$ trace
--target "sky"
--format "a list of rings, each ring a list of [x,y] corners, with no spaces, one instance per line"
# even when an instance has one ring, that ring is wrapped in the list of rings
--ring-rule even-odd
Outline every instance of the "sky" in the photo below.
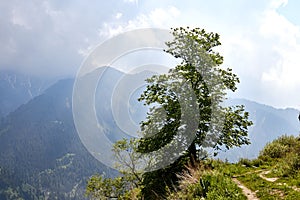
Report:
[[[232,68],[239,77],[241,82],[238,86],[238,91],[229,96],[249,99],[280,108],[292,107],[300,109],[300,66],[300,15],[298,11],[300,7],[300,1],[294,0],[210,0],[153,0],[149,1],[141,0],[116,0],[106,1],[92,0],[88,1],[78,0],[34,0],[22,1],[12,0],[8,1],[0,0],[0,70],[11,70],[35,76],[74,76],[85,58],[98,44],[117,34],[139,28],[167,28],[185,26],[204,28],[207,32],[216,32],[220,34],[222,46],[217,49],[224,57],[224,66]]]

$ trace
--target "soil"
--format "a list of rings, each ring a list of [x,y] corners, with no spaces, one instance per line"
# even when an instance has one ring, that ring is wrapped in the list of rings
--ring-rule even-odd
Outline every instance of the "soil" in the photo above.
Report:
[[[242,189],[243,194],[246,196],[248,200],[260,200],[258,199],[260,198],[256,197],[256,193],[252,191],[249,189],[238,180],[236,179],[238,178],[232,178],[232,180],[236,183],[238,187]]]

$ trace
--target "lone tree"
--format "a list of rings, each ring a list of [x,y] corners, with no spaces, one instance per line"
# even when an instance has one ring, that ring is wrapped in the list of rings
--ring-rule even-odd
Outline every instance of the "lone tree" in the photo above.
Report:
[[[173,156],[177,158],[174,163],[162,169],[144,174],[144,190],[145,196],[149,196],[154,193],[164,193],[162,184],[166,183],[166,185],[176,182],[176,178],[175,173],[182,171],[184,167],[188,162],[193,166],[207,155],[204,152],[204,148],[208,147],[214,150],[214,154],[224,147],[228,149],[234,146],[240,146],[246,144],[250,144],[247,134],[247,128],[253,124],[248,119],[248,113],[244,111],[243,106],[227,107],[220,105],[225,100],[227,91],[234,91],[237,89],[236,85],[239,81],[238,77],[233,73],[231,69],[224,69],[219,66],[223,63],[223,57],[212,49],[215,47],[221,45],[218,34],[212,33],[206,33],[205,29],[176,28],[171,31],[173,31],[174,40],[166,43],[169,48],[165,51],[175,57],[181,59],[181,64],[170,70],[168,74],[157,75],[147,80],[148,84],[147,88],[141,96],[139,100],[144,101],[146,105],[157,105],[152,108],[145,121],[141,125],[144,136],[139,143],[138,151],[142,153],[147,153],[159,150],[174,140],[182,140],[178,144],[187,145],[186,141],[191,138],[186,151],[181,153],[179,157],[171,152],[165,155],[161,155],[161,160],[168,159]],[[189,121],[195,121],[195,117],[197,121],[196,129],[189,129]],[[183,108],[183,102],[188,105]],[[182,120],[184,113],[186,120]],[[161,179],[166,176],[166,181]],[[190,109],[184,112],[182,109]]]
[[[148,84],[146,89],[138,100],[148,105],[154,105],[150,110],[145,121],[141,122],[141,128],[143,137],[136,142],[133,153],[149,153],[158,151],[165,148],[169,150],[155,156],[155,161],[154,168],[158,166],[164,166],[153,171],[138,174],[138,181],[134,181],[135,185],[139,188],[144,199],[158,199],[166,194],[166,187],[173,188],[177,181],[177,174],[185,170],[185,166],[189,164],[194,166],[207,156],[206,147],[214,154],[222,149],[226,149],[246,144],[250,144],[247,131],[248,127],[252,125],[252,122],[248,120],[248,113],[244,111],[244,106],[238,106],[230,107],[221,105],[225,99],[228,91],[234,91],[237,89],[236,85],[239,81],[238,77],[233,73],[231,69],[226,69],[219,67],[223,62],[223,57],[212,49],[215,47],[221,45],[218,34],[214,33],[208,33],[203,29],[196,28],[192,29],[188,28],[172,28],[173,40],[166,42],[168,48],[164,51],[181,60],[181,63],[167,73],[169,74],[155,75],[147,80]],[[97,192],[97,184],[90,181],[89,187],[92,194]],[[132,178],[137,174],[133,174]]]

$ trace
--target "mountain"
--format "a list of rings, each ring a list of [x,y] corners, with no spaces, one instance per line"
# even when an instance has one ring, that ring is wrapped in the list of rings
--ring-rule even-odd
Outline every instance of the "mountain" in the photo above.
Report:
[[[37,81],[29,87],[21,81],[12,81],[11,78],[1,79],[0,84],[0,89],[1,100],[0,107],[4,117],[0,122],[0,200],[9,199],[67,199],[84,199],[84,193],[87,179],[92,175],[104,173],[113,176],[116,172],[108,168],[95,159],[83,145],[75,128],[72,110],[72,95],[74,79],[66,79],[59,81],[47,89],[42,89],[42,82]],[[137,123],[144,117],[146,109],[135,101],[145,86],[141,81],[152,74],[146,71],[135,74],[126,74],[111,68],[106,68],[105,72],[98,82],[95,91],[95,104],[96,116],[100,127],[105,127],[105,133],[112,142],[128,135],[123,129],[131,131],[138,127]],[[243,104],[250,115],[250,119],[255,123],[248,132],[252,144],[220,153],[219,157],[234,162],[242,157],[255,158],[265,144],[283,134],[291,134],[298,135],[300,128],[297,117],[299,111],[295,109],[277,109],[273,107],[242,99],[229,99],[228,104],[232,105]],[[137,125],[127,127],[128,115]],[[126,92],[129,88],[134,89],[129,98]],[[3,102],[14,101],[14,97],[16,102],[9,104]],[[97,73],[103,72],[104,68],[100,68]],[[141,84],[135,89],[136,83]],[[127,110],[122,109],[125,105]],[[89,132],[88,126],[85,131]],[[82,97],[86,94],[82,93]]]
[[[28,76],[8,71],[0,71],[0,118],[5,116],[9,113],[17,108],[21,105],[28,102],[32,98],[41,94],[50,84],[54,80],[47,79],[43,79],[36,77]]]
[[[140,121],[144,120],[149,107],[144,106],[142,102],[138,102],[137,100],[142,93],[145,88],[146,83],[144,80],[152,76],[154,72],[146,71],[142,71],[135,74],[126,74],[117,70],[113,68],[107,68],[104,72],[101,78],[98,83],[97,88],[95,92],[95,108],[98,121],[99,125],[106,128],[108,133],[107,135],[111,141],[116,141],[121,139],[125,137],[129,137],[139,130],[139,125]]]
[[[36,97],[9,114],[2,122],[0,128],[0,199],[84,199],[85,185],[87,180],[91,175],[104,172],[110,174],[111,170],[92,157],[82,144],[75,129],[72,116],[72,96],[73,80],[63,80],[58,82],[48,89],[42,94]]]
[[[247,100],[243,99],[229,99],[227,103],[229,105],[245,105],[245,110],[249,112],[250,118],[254,124],[249,129],[249,136],[251,144],[246,146],[238,147],[231,149],[225,152],[220,152],[219,158],[227,159],[231,162],[237,162],[241,158],[247,158],[251,159],[256,158],[265,145],[270,142],[282,135],[299,135],[300,128],[300,124],[298,118],[299,111],[293,108],[279,109],[270,106]]]
[[[0,124],[0,199],[15,199],[19,198],[24,199],[83,199],[87,180],[91,175],[104,173],[108,176],[114,176],[117,172],[105,166],[93,157],[82,144],[75,127],[72,110],[72,105],[73,79],[65,79],[59,81],[40,94],[33,98],[16,109],[3,118]],[[113,141],[120,139],[122,137],[128,137],[117,125],[112,111],[110,102],[118,79],[124,78],[126,88],[130,86],[130,82],[134,75],[125,76],[125,74],[112,68],[100,68],[94,73],[98,74],[104,70],[106,70],[102,78],[99,82],[95,94],[98,123],[106,128],[106,132],[109,138]],[[116,104],[124,100],[124,94],[121,87],[117,93]],[[138,75],[139,79],[144,80],[149,72],[143,72]],[[15,93],[10,94],[7,91],[3,97],[7,99],[11,98]],[[19,89],[23,95],[28,93],[26,86]],[[95,74],[91,73],[84,77],[90,79]],[[87,127],[86,132],[90,131]],[[20,98],[24,96],[20,94]]]

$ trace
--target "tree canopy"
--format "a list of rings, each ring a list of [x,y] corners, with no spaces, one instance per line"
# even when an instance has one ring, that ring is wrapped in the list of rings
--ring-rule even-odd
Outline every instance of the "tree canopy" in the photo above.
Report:
[[[239,146],[250,143],[247,134],[247,128],[253,123],[248,118],[248,113],[244,111],[243,106],[230,107],[222,106],[221,103],[225,100],[227,91],[235,91],[239,82],[238,76],[234,74],[230,68],[224,69],[219,66],[223,63],[223,58],[219,53],[214,51],[213,48],[221,45],[218,34],[214,33],[207,33],[204,29],[176,28],[171,30],[175,39],[166,43],[169,48],[164,51],[181,60],[181,64],[178,65],[167,74],[159,75],[154,76],[147,80],[148,84],[147,88],[141,96],[139,100],[144,101],[146,105],[159,104],[160,106],[154,107],[148,115],[146,120],[141,125],[144,136],[140,141],[138,151],[145,153],[158,150],[174,140],[181,140],[179,145],[188,145],[183,155],[179,157],[177,153],[174,155],[175,149],[167,154],[160,156],[163,161],[173,156],[178,157],[176,163],[183,161],[183,165],[187,164],[187,160],[193,165],[206,156],[206,148],[213,149],[215,154],[219,150],[224,147],[228,149],[234,146]],[[196,119],[196,129],[190,127],[190,122]],[[184,107],[182,102],[189,105]],[[161,115],[163,108],[165,115]],[[184,131],[178,130],[183,127]],[[185,116],[186,120],[182,120]]]
[[[134,150],[139,153],[146,154],[153,152],[160,152],[160,154],[156,154],[154,171],[146,172],[141,174],[139,184],[142,185],[141,190],[145,199],[157,198],[157,195],[164,195],[166,187],[176,183],[176,173],[180,173],[187,164],[195,165],[207,156],[208,150],[214,154],[222,149],[226,149],[246,144],[250,144],[247,134],[247,128],[253,124],[248,118],[248,113],[244,111],[244,106],[227,107],[222,104],[226,98],[227,91],[236,91],[239,80],[236,74],[234,74],[230,68],[224,69],[221,65],[223,62],[223,57],[213,49],[220,45],[220,36],[215,33],[207,33],[204,29],[196,28],[181,28],[172,29],[173,40],[165,42],[168,48],[164,51],[180,60],[181,63],[171,70],[167,74],[157,75],[147,79],[148,86],[139,99],[147,105],[153,106],[147,116],[146,120],[141,123],[141,128],[143,137],[139,139]]]

